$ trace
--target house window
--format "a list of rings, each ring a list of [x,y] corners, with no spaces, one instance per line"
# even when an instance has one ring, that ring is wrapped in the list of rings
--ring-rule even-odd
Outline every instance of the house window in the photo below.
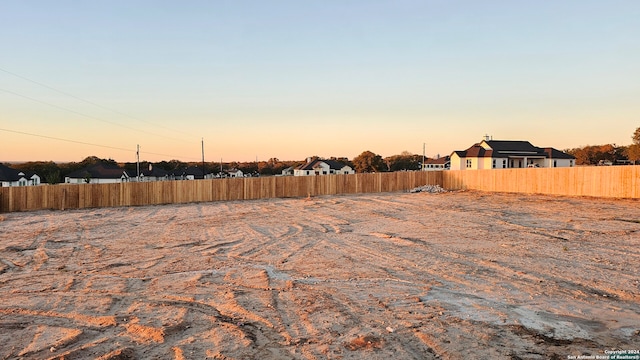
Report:
[[[507,160],[505,159],[503,159],[502,164],[503,162],[502,166],[503,168],[507,168]]]
[[[467,159],[466,162],[466,166],[467,168],[471,168],[472,166],[472,161],[471,159]]]
[[[496,168],[496,161],[497,163],[496,159],[493,159],[492,162],[492,168]]]
[[[557,162],[555,159],[553,162],[553,167],[557,167]]]

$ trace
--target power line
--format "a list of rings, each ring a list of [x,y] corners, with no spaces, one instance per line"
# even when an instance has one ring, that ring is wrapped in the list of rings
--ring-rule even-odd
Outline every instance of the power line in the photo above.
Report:
[[[33,83],[51,90],[59,93],[73,98],[80,101],[90,104],[97,107],[138,121],[157,127],[174,132],[178,132],[188,136],[192,136],[191,135],[181,131],[173,129],[147,121],[113,109],[104,106],[96,103],[92,101],[81,98],[77,96],[64,91],[60,90],[48,85],[31,79],[26,77],[7,70],[0,67],[0,71],[1,71],[16,77]]]
[[[95,144],[79,141],[67,139],[60,138],[44,135],[30,133],[19,131],[0,128],[0,131],[2,131],[14,133],[24,135],[32,136],[49,139],[67,142],[86,145],[106,148],[127,151],[131,151],[131,149],[128,149],[110,146],[104,145]]]
[[[45,135],[36,134],[8,129],[0,128],[0,131],[3,131],[18,134],[31,136],[43,138],[60,141],[91,146],[119,150],[129,152],[134,150],[129,149],[111,146],[91,143],[74,140],[61,138]],[[178,158],[197,159],[199,158],[172,155],[149,152],[145,152],[148,154],[153,155],[163,156],[171,158]]]
[[[56,108],[79,115],[85,117],[117,126],[131,130],[139,132],[172,140],[176,140],[173,138],[134,128],[129,126],[124,125],[111,121],[103,119],[93,116],[89,115],[70,109],[40,100],[24,95],[8,90],[0,88],[0,91],[7,93],[30,100],[36,102]]]

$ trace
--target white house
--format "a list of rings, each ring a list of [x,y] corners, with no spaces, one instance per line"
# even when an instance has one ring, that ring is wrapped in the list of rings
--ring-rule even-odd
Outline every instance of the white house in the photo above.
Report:
[[[19,170],[13,169],[4,165],[0,164],[0,187],[23,186],[29,186],[40,185],[41,181],[40,177],[36,174],[26,173]]]
[[[294,176],[324,175],[335,174],[354,174],[355,172],[351,167],[340,162],[335,160],[322,160],[318,159],[314,160],[308,158],[306,163],[294,169]]]
[[[189,166],[191,167],[177,169],[172,172],[168,174],[168,179],[173,180],[189,180],[202,179],[206,178],[203,169],[199,168],[196,166]]]
[[[478,143],[463,151],[455,151],[450,155],[451,162],[450,166],[451,170],[466,170],[514,168],[537,167],[573,167],[575,164],[575,157],[553,148],[549,147],[545,148],[541,148],[534,146],[528,141],[493,140],[486,139]]]
[[[226,172],[226,176],[231,178],[240,177],[244,177],[244,173],[240,170],[236,169],[232,169],[227,171]]]
[[[294,167],[287,167],[281,171],[281,176],[290,176],[294,175]]]
[[[450,156],[443,156],[445,157],[431,158],[427,158],[424,163],[422,169],[425,171],[429,171],[448,170],[450,167]]]
[[[155,181],[163,181],[169,179],[169,172],[163,169],[158,167],[154,167],[153,164],[149,163],[148,166],[144,166],[139,169],[139,177],[140,178],[136,179],[137,175],[137,169],[135,174],[131,174],[131,178],[130,181],[148,182]]]
[[[114,164],[102,163],[97,163],[97,164],[75,171],[65,176],[65,183],[72,184],[101,184],[125,182],[129,181],[131,177],[127,172],[127,171]]]

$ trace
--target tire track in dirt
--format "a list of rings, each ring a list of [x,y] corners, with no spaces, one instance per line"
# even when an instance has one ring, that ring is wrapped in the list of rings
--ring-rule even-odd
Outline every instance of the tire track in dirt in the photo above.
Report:
[[[242,221],[244,233],[248,232],[255,236],[249,236],[250,241],[245,241],[242,247],[237,248],[229,255],[235,258],[250,258],[252,259],[272,255],[275,249],[276,257],[279,252],[280,244],[284,242],[289,242],[293,239],[299,237],[305,230],[305,225],[293,222],[286,221],[279,221],[270,217],[257,212],[255,217],[250,223],[246,221]],[[296,218],[285,208],[281,207],[277,207],[278,219],[291,219]]]
[[[634,204],[607,202],[603,211],[596,200],[583,200],[581,211],[600,211],[594,216],[567,214],[568,201],[531,201],[537,197],[467,193],[434,196],[399,194],[324,197],[270,201],[218,203],[149,208],[114,209],[51,213],[51,223],[42,223],[22,214],[10,214],[0,224],[0,259],[19,259],[9,246],[28,247],[34,238],[23,237],[16,243],[11,237],[45,228],[47,262],[12,269],[0,270],[0,310],[0,358],[78,358],[289,358],[300,359],[323,358],[460,358],[471,353],[483,358],[553,358],[610,348],[628,348],[638,340],[638,312],[636,263],[616,263],[614,256],[628,252],[630,260],[636,259],[635,223],[611,221],[611,212],[640,218]],[[73,318],[78,315],[115,318],[115,325],[101,327]],[[549,203],[536,214],[537,205]]]
[[[383,239],[391,239],[392,237],[374,233],[366,234],[366,224],[362,223],[358,224],[365,228],[361,230],[365,234],[355,233],[350,233],[343,236],[330,234],[328,244],[335,252],[346,254],[346,250],[354,260],[366,266],[373,263],[375,267],[383,269],[392,278],[386,278],[379,281],[404,281],[408,278],[413,285],[420,276],[416,276],[415,272],[404,271],[400,274],[390,270],[393,266],[398,267],[399,264],[403,264],[402,268],[413,269],[418,266],[413,262],[391,255],[384,254],[394,254],[387,249],[376,246],[378,243],[362,240],[368,239],[372,236]],[[369,301],[356,300],[339,295],[343,292],[325,290],[338,298],[334,301],[348,308],[348,312],[355,314],[368,313],[374,308],[386,307],[384,303],[387,299],[368,299]],[[417,339],[413,343],[409,342],[401,349],[393,350],[407,358],[434,358],[434,350]],[[376,279],[357,278],[352,281],[345,279],[344,285],[363,286],[365,282],[369,280],[376,281]],[[388,331],[382,331],[369,328],[365,331],[374,331],[379,336]],[[405,240],[412,244],[426,245],[423,241],[412,241]],[[361,318],[354,322],[359,324],[367,321]],[[348,223],[348,220],[340,219],[340,223]],[[392,219],[401,224],[403,220]],[[410,251],[419,251],[419,249],[413,249]],[[394,320],[388,318],[387,322]],[[371,261],[372,257],[376,260]]]
[[[491,276],[485,276],[489,279],[491,279],[498,274],[505,275],[500,273],[505,270],[512,270],[507,268],[497,266],[490,262],[483,262],[481,265],[484,267],[492,270]],[[379,254],[379,251],[367,252],[372,246],[364,247],[366,248],[355,246],[352,242],[348,247],[356,252],[367,253],[370,255],[374,255],[374,252]],[[477,268],[478,263],[471,263],[458,260],[456,264],[465,266],[469,269]],[[534,283],[542,280],[534,278],[529,278],[529,282],[533,282]],[[376,260],[377,264],[375,265],[380,266],[379,260],[385,258],[378,256]],[[385,217],[385,214],[381,213],[378,213],[379,216]],[[450,264],[453,257],[446,261]],[[530,276],[522,272],[520,272],[521,275]],[[386,258],[385,260],[394,261],[390,258]],[[461,282],[457,280],[458,286],[459,286]],[[472,285],[468,282],[464,282],[468,285]],[[460,273],[460,270],[455,272]],[[456,280],[454,279],[447,279],[450,280]],[[462,272],[467,274],[468,272]]]
[[[29,221],[25,224],[19,225],[12,229],[11,241],[7,243],[16,244],[5,246],[0,254],[5,253],[5,255],[0,257],[0,263],[6,265],[2,272],[21,270],[26,266],[30,266],[36,271],[40,270],[49,260],[49,255],[46,247],[48,242],[54,235],[57,228],[53,222],[51,216],[43,216],[37,221]],[[28,245],[21,245],[28,242]]]

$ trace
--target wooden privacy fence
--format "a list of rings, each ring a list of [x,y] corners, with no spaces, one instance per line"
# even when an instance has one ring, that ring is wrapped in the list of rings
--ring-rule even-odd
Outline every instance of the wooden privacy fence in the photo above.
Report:
[[[325,195],[403,191],[427,184],[438,185],[450,190],[462,190],[469,189],[494,192],[505,192],[575,196],[626,198],[640,198],[640,166],[609,166],[605,167],[542,168],[511,169],[376,173],[372,174],[270,177],[226,179],[169,181],[132,183],[71,185],[67,184],[0,188],[0,212],[28,211],[46,209],[72,209],[220,201],[314,196]]]
[[[301,176],[242,178],[199,180],[191,180],[105,184],[66,184],[16,187],[0,187],[0,212],[29,211],[47,209],[73,209],[184,203],[235,200],[316,196],[326,195],[400,191],[410,189],[427,184],[438,185],[442,184],[443,172],[402,172],[344,175]]]
[[[466,170],[448,171],[444,172],[442,187],[452,190],[462,190],[469,189],[494,192],[505,192],[575,196],[626,198],[640,198],[640,166],[603,166],[601,167],[543,168],[506,169],[486,170]]]

